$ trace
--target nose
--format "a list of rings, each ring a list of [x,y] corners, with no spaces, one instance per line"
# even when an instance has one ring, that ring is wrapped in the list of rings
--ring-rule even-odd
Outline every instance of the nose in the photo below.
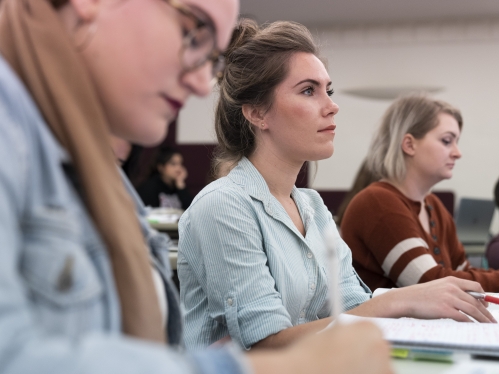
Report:
[[[194,95],[201,96],[206,96],[211,93],[212,85],[212,64],[208,62],[205,64],[194,70],[184,73],[181,78],[181,83],[189,89]]]
[[[453,149],[452,157],[455,159],[457,159],[461,158],[462,154],[457,144],[456,144]]]
[[[323,112],[324,116],[332,116],[336,115],[339,111],[339,107],[328,95],[326,100]]]

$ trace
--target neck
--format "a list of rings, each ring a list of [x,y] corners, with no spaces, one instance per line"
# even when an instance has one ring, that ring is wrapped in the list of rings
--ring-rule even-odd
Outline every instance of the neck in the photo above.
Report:
[[[173,179],[167,177],[160,174],[160,177],[162,181],[166,184],[171,187],[174,185],[173,180]]]
[[[423,203],[425,198],[430,192],[431,188],[436,184],[427,180],[417,173],[409,169],[408,168],[406,175],[404,179],[399,181],[395,180],[384,180],[397,188],[400,192],[410,199],[416,201]]]
[[[272,195],[278,199],[281,198],[289,198],[296,181],[299,172],[303,164],[301,163],[294,163],[270,151],[265,151],[263,147],[257,148],[253,154],[248,158],[264,178]]]

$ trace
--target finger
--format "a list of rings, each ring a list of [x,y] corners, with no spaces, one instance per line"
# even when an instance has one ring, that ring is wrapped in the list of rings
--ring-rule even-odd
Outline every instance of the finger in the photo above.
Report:
[[[462,313],[458,310],[456,309],[454,309],[445,315],[452,319],[458,322],[473,322],[468,316]]]
[[[488,304],[488,303],[483,300],[478,300],[466,293],[464,293],[462,299],[469,304],[473,305],[489,320],[486,322],[490,322],[497,323],[497,322],[493,316],[487,308]],[[471,316],[479,321],[479,322],[483,322],[484,321],[479,320],[473,316]]]
[[[473,291],[483,293],[485,292],[480,284],[480,283],[473,281],[463,279],[455,278],[455,281],[458,287],[462,289],[464,291]]]
[[[479,300],[485,308],[488,308],[489,307],[489,303],[486,301],[482,299],[480,300]]]
[[[491,323],[493,318],[487,310],[480,303],[473,299],[472,304],[471,304],[461,300],[456,303],[456,308],[461,311],[472,317],[479,322],[486,323]]]

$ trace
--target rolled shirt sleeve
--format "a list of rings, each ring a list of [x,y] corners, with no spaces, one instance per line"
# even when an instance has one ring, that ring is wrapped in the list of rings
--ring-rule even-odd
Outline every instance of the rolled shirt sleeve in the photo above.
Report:
[[[181,287],[181,299],[185,302],[186,314],[186,344],[190,347],[208,345],[228,334],[243,348],[249,349],[252,345],[270,335],[292,326],[291,319],[286,309],[283,305],[273,277],[267,264],[268,260],[263,248],[263,240],[258,221],[252,208],[250,199],[226,189],[213,191],[196,202],[182,218],[180,225],[180,234],[178,270]]]

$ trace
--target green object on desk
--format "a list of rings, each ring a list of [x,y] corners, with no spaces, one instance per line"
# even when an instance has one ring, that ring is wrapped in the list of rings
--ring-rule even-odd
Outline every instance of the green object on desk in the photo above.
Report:
[[[396,348],[391,349],[391,357],[395,358],[404,359],[441,362],[452,363],[453,361],[453,352],[443,351],[421,350],[412,350]]]
[[[408,358],[409,354],[410,351],[406,349],[392,348],[391,353],[391,357],[394,358],[400,358],[404,359]]]

